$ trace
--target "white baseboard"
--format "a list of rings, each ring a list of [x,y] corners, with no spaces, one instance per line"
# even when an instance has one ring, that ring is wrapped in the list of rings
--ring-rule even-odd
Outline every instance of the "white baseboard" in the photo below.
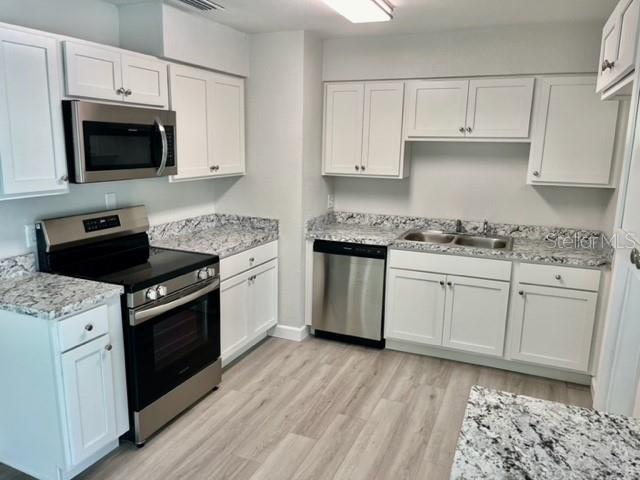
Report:
[[[304,340],[309,334],[308,327],[305,325],[298,327],[289,326],[287,325],[278,324],[269,331],[269,335],[272,336],[284,339],[298,342]]]

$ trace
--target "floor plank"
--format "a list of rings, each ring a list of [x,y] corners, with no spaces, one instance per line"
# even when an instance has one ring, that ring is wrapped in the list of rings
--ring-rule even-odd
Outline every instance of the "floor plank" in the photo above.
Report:
[[[552,380],[405,353],[384,351],[313,338],[298,343],[275,338],[270,338],[226,369],[219,390],[206,397],[152,438],[143,449],[138,449],[127,443],[78,477],[83,480],[106,480],[159,478],[170,479],[286,480],[379,479],[448,479],[470,387],[476,384],[550,400],[590,407],[591,396],[588,388]],[[0,480],[25,480],[32,478],[0,464]]]

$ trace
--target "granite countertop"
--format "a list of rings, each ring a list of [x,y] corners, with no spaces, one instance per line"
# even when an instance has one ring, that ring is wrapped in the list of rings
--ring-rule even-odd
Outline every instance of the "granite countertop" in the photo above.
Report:
[[[277,240],[279,236],[279,226],[277,220],[233,215],[215,214],[165,224],[152,228],[149,233],[152,245],[158,247],[190,251],[217,255],[221,258],[227,257],[258,246]]]
[[[0,281],[0,310],[8,311],[50,320],[56,320],[88,310],[114,297],[119,297],[124,291],[121,286],[68,277],[37,272],[30,272],[19,276],[5,277]]]
[[[482,479],[573,479],[640,478],[640,419],[606,414],[594,410],[531,398],[474,386],[471,391],[451,473],[451,479],[459,480]]]
[[[454,255],[490,258],[531,263],[562,265],[589,268],[606,268],[611,264],[612,251],[603,232],[567,228],[509,224],[489,224],[489,233],[513,238],[513,250],[505,250],[468,247],[450,244],[439,244],[401,240],[400,237],[406,232],[413,229],[425,229],[441,231],[455,231],[455,220],[349,213],[351,212],[333,212],[329,214],[309,220],[306,224],[306,238],[386,246],[395,249],[411,250]],[[462,230],[467,233],[480,233],[483,223],[464,221]]]

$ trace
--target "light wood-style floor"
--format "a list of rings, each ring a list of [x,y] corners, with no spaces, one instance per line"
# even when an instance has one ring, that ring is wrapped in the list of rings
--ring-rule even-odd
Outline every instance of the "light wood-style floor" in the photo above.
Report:
[[[590,393],[585,387],[487,368],[391,351],[370,349],[312,338],[300,343],[270,338],[224,373],[222,387],[180,417],[139,450],[127,444],[83,474],[81,479],[206,479],[210,480],[363,479],[441,479],[448,478],[470,388],[476,384],[541,398],[584,406],[591,406]],[[0,465],[0,480],[13,480],[30,478]]]

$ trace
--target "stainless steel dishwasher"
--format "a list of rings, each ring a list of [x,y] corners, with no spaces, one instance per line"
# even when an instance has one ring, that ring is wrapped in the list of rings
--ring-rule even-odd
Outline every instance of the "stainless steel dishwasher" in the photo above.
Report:
[[[383,336],[385,274],[387,247],[317,240],[314,243],[312,328],[315,336],[363,344],[384,349],[385,344]]]

